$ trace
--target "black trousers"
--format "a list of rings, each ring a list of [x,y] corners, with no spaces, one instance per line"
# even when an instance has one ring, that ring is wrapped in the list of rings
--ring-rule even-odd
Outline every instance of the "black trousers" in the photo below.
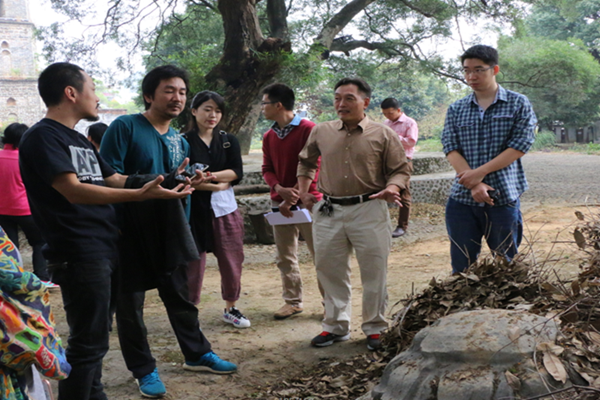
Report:
[[[115,263],[107,259],[100,259],[91,261],[51,265],[50,270],[53,281],[60,285],[64,307],[69,327],[68,346],[66,350],[67,361],[71,364],[72,370],[68,378],[59,382],[59,400],[107,400],[101,383],[102,369],[102,361],[109,347],[109,306],[111,295],[111,279]]]
[[[12,242],[19,248],[18,237],[18,231],[19,227],[23,230],[28,242],[31,246],[33,251],[32,256],[32,261],[34,273],[40,280],[46,281],[50,280],[47,268],[47,264],[41,250],[45,242],[31,215],[20,216],[0,215],[0,224]]]
[[[157,287],[160,297],[166,309],[169,320],[186,361],[198,361],[201,356],[211,351],[211,346],[200,329],[198,318],[198,311],[194,304],[188,300],[187,276],[185,267],[179,267]],[[153,371],[156,367],[156,362],[152,355],[147,338],[147,329],[144,323],[143,314],[145,292],[135,292],[129,293],[119,290],[117,297],[116,317],[119,339],[123,356],[127,367],[136,379],[140,379]]]

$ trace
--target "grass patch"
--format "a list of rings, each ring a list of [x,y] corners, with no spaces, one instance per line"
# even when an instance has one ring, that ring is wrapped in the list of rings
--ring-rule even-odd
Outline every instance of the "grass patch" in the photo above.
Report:
[[[440,139],[433,138],[431,139],[419,140],[417,143],[416,150],[422,152],[439,152],[443,151],[443,146],[440,140]]]
[[[576,152],[581,153],[592,155],[600,155],[600,143],[586,143],[588,144],[575,143],[572,148],[572,150]]]

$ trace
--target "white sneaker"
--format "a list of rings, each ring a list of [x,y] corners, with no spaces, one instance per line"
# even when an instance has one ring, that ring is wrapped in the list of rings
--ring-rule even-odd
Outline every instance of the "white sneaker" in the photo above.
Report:
[[[229,310],[225,309],[223,314],[223,318],[224,322],[228,323],[233,324],[234,327],[239,328],[246,328],[251,326],[250,321],[235,307],[231,307]]]

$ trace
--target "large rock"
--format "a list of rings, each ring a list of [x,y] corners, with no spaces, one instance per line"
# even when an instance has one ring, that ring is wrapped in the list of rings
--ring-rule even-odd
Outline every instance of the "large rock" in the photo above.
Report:
[[[556,387],[562,387],[562,383],[554,381],[542,368],[539,373],[532,360],[537,344],[545,342],[554,343],[559,331],[554,321],[528,313],[504,310],[481,310],[452,314],[440,319],[431,326],[423,329],[416,335],[410,348],[393,359],[386,367],[381,381],[365,399],[424,400],[486,400],[514,398],[526,398],[549,393],[542,378]],[[520,378],[518,394],[507,381],[506,374],[509,370]]]

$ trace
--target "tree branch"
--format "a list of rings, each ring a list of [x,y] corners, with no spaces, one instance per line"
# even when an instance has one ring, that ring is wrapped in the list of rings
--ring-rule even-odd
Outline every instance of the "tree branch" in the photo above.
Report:
[[[429,13],[426,11],[416,6],[410,2],[405,0],[400,0],[401,3],[411,10],[416,12],[428,18],[435,18],[435,14]]]
[[[204,6],[214,11],[218,12],[217,8],[212,4],[206,0],[188,0],[190,3],[199,6]]]
[[[315,40],[315,44],[319,44],[329,50],[334,39],[341,30],[359,13],[376,0],[353,0],[345,6],[327,22]]]
[[[271,37],[279,38],[284,40],[288,40],[289,36],[287,21],[287,13],[288,11],[284,0],[267,0],[267,13],[269,25],[271,32]]]
[[[382,42],[371,42],[364,40],[353,40],[344,42],[340,40],[335,39],[332,43],[330,47],[330,51],[337,51],[346,53],[347,56],[350,51],[360,48],[362,48],[373,51],[374,50],[378,50],[388,55],[392,56],[396,56],[401,54],[401,52],[394,48],[388,43]]]

